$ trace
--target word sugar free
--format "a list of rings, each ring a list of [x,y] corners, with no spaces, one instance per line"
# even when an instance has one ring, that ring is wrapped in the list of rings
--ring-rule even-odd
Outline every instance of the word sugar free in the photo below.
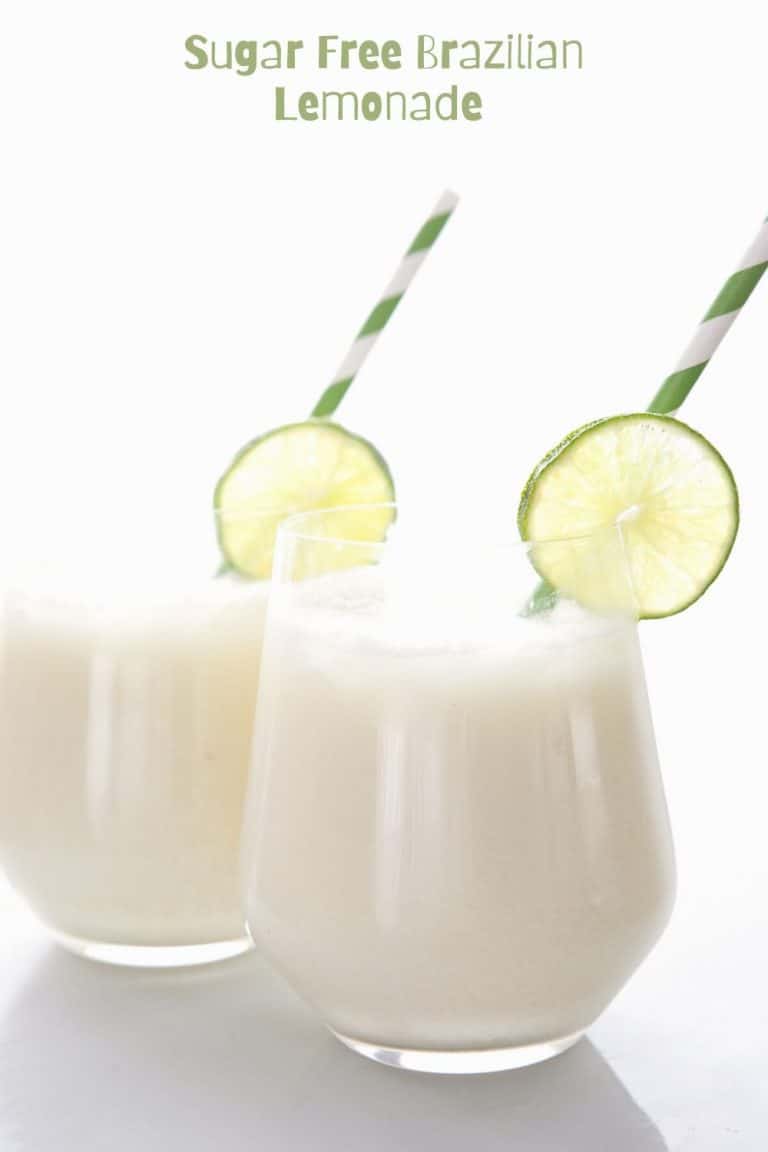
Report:
[[[396,73],[404,67],[421,71],[461,74],[494,71],[538,73],[557,70],[582,70],[584,53],[581,41],[572,39],[539,39],[531,33],[507,34],[499,39],[441,39],[425,34],[417,36],[407,52],[399,40],[347,39],[337,35],[322,35],[307,43],[303,39],[217,40],[196,33],[185,40],[185,67],[193,72],[209,68],[243,78],[303,68],[361,74],[371,81],[374,72]],[[455,81],[441,90],[406,91],[400,88],[334,89],[294,91],[279,83],[274,89],[273,115],[278,122],[345,120],[477,121],[483,118],[482,94],[475,90],[465,90]]]

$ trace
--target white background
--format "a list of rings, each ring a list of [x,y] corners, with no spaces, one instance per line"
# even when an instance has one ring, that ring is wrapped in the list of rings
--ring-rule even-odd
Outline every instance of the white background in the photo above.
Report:
[[[374,439],[391,463],[403,497],[456,505],[456,547],[477,503],[511,528],[521,485],[539,456],[584,420],[646,405],[767,212],[765,17],[751,0],[720,7],[649,0],[640,11],[596,2],[391,4],[385,8],[349,3],[220,3],[46,4],[29,0],[5,16],[2,72],[0,459],[4,548],[12,554],[19,525],[113,520],[207,516],[213,482],[236,448],[259,432],[308,412],[432,203],[447,184],[461,194],[461,205],[352,390],[340,416],[350,427]],[[647,1010],[664,995],[664,1021],[626,1017],[627,1035],[640,1036],[632,1088],[647,1108],[664,1096],[665,1137],[672,1149],[761,1148],[760,1109],[736,1091],[759,1052],[748,1040],[765,1027],[764,989],[753,964],[765,956],[766,802],[763,687],[768,310],[767,276],[686,405],[683,416],[716,442],[734,469],[743,500],[740,537],[726,571],[700,604],[678,618],[642,627],[648,675],[679,857],[680,897],[672,928],[643,974]],[[485,117],[481,124],[274,124],[271,88],[425,87],[417,73],[317,73],[313,69],[249,77],[183,68],[185,37],[196,32],[214,38],[396,37],[409,48],[419,31],[446,37],[495,37],[531,31],[538,37],[578,37],[585,45],[582,73],[467,73],[435,78],[482,91]],[[648,1064],[701,1067],[701,1087],[664,1094]],[[7,906],[8,939],[32,932]],[[721,1006],[736,986],[743,994],[731,1013]],[[677,993],[694,987],[697,999],[682,1003]]]

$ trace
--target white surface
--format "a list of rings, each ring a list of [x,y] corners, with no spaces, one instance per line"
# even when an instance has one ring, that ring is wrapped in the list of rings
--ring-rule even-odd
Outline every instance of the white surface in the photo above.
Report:
[[[768,873],[765,846],[742,844],[727,803],[712,812],[692,773],[687,786],[673,789],[680,813],[681,891],[672,923],[659,947],[589,1035],[589,1039],[556,1060],[524,1071],[458,1079],[408,1073],[373,1065],[340,1046],[260,959],[253,954],[207,969],[152,974],[93,965],[53,948],[8,890],[0,898],[0,1149],[4,1152],[196,1152],[214,1148],[289,1152],[293,1149],[440,1152],[474,1148],[492,1152],[762,1152],[768,1143],[768,1100],[764,1081],[768,1055],[765,973],[768,969],[768,930],[765,907]]]

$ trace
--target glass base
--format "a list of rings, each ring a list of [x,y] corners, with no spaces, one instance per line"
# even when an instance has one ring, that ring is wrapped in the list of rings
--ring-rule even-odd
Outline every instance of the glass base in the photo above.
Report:
[[[80,938],[53,931],[55,941],[67,950],[87,959],[106,964],[145,968],[174,968],[208,964],[231,958],[251,949],[252,945],[248,937],[202,944],[159,946],[142,946],[104,943]]]
[[[495,1049],[438,1051],[391,1048],[360,1041],[334,1031],[334,1035],[346,1046],[361,1055],[383,1064],[403,1069],[442,1074],[478,1074],[522,1068],[557,1056],[576,1044],[585,1035],[583,1031],[563,1037],[540,1043],[521,1046]]]

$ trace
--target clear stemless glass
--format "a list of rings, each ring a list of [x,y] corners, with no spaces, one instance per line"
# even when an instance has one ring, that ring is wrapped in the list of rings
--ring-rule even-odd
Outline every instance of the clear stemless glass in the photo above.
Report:
[[[398,518],[384,544],[365,539],[367,510],[340,510],[295,516],[281,527],[270,595],[244,841],[246,900],[251,937],[345,1044],[362,1054],[401,1067],[440,1072],[480,1072],[520,1066],[557,1054],[574,1043],[610,1002],[662,933],[674,902],[674,863],[620,531],[615,528],[587,539],[504,546],[447,533],[437,538]],[[573,587],[600,586],[600,608],[561,597],[542,610],[530,609],[539,566],[549,559],[576,578]]]
[[[209,524],[203,519],[198,532],[180,533],[178,516],[159,525],[157,533],[96,525],[77,539],[77,525],[63,524],[54,543],[52,525],[40,525],[46,553],[36,564],[33,541],[16,550],[17,571],[5,570],[0,639],[0,860],[10,880],[62,945],[94,959],[136,965],[169,966],[212,961],[249,948],[240,887],[239,846],[268,585],[215,574],[220,559]]]

